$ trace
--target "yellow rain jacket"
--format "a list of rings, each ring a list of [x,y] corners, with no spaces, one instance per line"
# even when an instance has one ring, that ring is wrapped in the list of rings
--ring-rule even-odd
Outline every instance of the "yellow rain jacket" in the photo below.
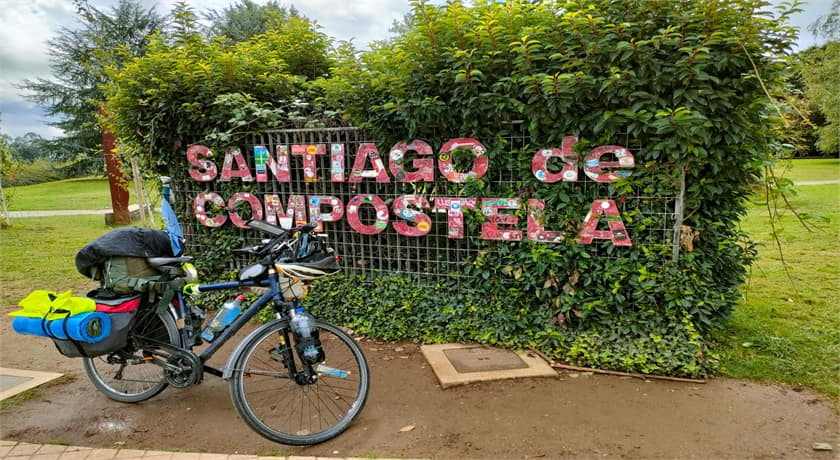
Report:
[[[52,291],[41,290],[37,290],[32,292],[17,304],[23,309],[9,313],[9,316],[17,316],[43,318],[49,320],[62,319],[68,316],[67,311],[71,316],[83,313],[96,311],[96,304],[92,299],[84,297],[72,297],[72,290],[68,290],[60,294]]]

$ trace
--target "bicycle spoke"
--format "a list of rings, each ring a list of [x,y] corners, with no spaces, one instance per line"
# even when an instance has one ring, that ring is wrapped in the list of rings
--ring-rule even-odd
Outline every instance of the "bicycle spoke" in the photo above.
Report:
[[[330,439],[345,429],[362,408],[367,392],[367,370],[362,353],[349,337],[332,327],[327,328],[319,323],[322,348],[327,359],[322,365],[345,377],[318,371],[319,378],[311,384],[298,384],[294,379],[290,379],[288,369],[276,370],[284,364],[271,359],[268,363],[266,357],[280,345],[276,334],[282,331],[282,323],[278,323],[276,327],[255,338],[237,365],[238,369],[231,381],[235,405],[245,421],[261,434],[273,440],[290,444],[311,444]],[[288,343],[289,351],[294,354],[296,369],[304,369],[295,352],[295,343]]]
[[[178,331],[173,319],[168,314],[160,315],[152,313],[140,316],[129,340],[129,347],[113,355],[84,359],[85,370],[94,385],[109,398],[125,402],[139,402],[150,398],[164,389],[167,385],[163,367],[155,363],[144,361],[136,362],[132,361],[145,352],[160,356],[155,342],[180,346]]]

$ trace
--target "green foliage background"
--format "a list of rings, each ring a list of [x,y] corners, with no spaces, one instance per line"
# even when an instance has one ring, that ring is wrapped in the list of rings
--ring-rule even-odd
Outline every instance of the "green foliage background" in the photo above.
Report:
[[[511,0],[503,4],[478,0],[468,7],[458,1],[440,7],[416,1],[397,37],[360,54],[347,45],[337,49],[306,20],[292,19],[287,27],[232,45],[191,34],[190,18],[182,14],[183,33],[174,40],[153,39],[146,56],[112,71],[108,107],[118,136],[145,152],[152,168],[186,181],[185,145],[200,141],[215,147],[241,143],[245,135],[270,127],[333,123],[338,113],[369,130],[386,148],[399,140],[422,139],[437,147],[454,137],[476,137],[487,145],[491,170],[512,171],[523,181],[508,189],[479,180],[465,185],[464,195],[536,198],[546,201],[546,221],[573,233],[580,210],[594,198],[564,184],[542,184],[529,171],[534,150],[559,144],[565,135],[579,136],[578,148],[609,144],[639,146],[633,177],[610,186],[607,195],[672,194],[685,174],[687,226],[700,234],[692,251],[683,251],[677,263],[670,262],[670,248],[640,230],[665,224],[642,214],[634,202],[626,203],[623,218],[635,240],[632,249],[580,245],[569,239],[557,246],[526,242],[485,245],[463,271],[474,279],[470,287],[451,283],[419,285],[397,275],[375,278],[350,274],[321,281],[309,299],[310,306],[327,319],[351,325],[364,334],[429,341],[475,341],[516,347],[535,346],[550,355],[578,364],[651,373],[702,376],[715,370],[716,360],[704,336],[730,316],[755,249],[738,227],[749,188],[766,162],[783,148],[767,92],[781,83],[794,30],[785,24],[789,11],[767,12],[768,2],[749,0],[723,2],[583,0],[565,2]],[[237,233],[221,228],[211,234],[219,249],[201,257],[218,268],[238,241]],[[523,120],[530,142],[528,148],[510,151],[501,135],[514,120]],[[478,226],[481,217],[468,215],[468,226]]]

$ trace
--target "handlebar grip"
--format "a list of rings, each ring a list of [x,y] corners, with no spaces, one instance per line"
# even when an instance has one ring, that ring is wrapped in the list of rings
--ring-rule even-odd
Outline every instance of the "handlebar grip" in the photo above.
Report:
[[[315,223],[308,223],[303,226],[299,228],[302,233],[309,233],[316,228],[317,228],[317,224]]]

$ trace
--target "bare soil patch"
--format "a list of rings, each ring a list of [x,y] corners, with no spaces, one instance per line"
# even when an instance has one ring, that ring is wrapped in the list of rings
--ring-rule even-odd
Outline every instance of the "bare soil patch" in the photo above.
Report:
[[[332,441],[317,446],[298,448],[269,442],[250,430],[238,417],[229,399],[227,382],[209,375],[202,384],[181,390],[170,388],[148,402],[133,405],[114,402],[97,392],[87,380],[80,361],[62,357],[48,340],[14,334],[7,313],[12,306],[0,307],[0,366],[67,373],[76,377],[72,382],[42,390],[38,396],[0,413],[0,438],[38,442],[64,442],[75,445],[247,454],[278,453],[307,456],[510,459],[517,458],[772,459],[835,459],[840,446],[839,419],[832,402],[806,390],[780,385],[765,385],[719,378],[704,385],[563,372],[556,378],[524,379],[482,383],[442,390],[416,344],[361,341],[371,366],[372,386],[365,410],[348,431]],[[814,442],[831,442],[834,452],[813,452]],[[229,352],[223,349],[215,358],[217,366]],[[411,424],[414,430],[400,431]]]

